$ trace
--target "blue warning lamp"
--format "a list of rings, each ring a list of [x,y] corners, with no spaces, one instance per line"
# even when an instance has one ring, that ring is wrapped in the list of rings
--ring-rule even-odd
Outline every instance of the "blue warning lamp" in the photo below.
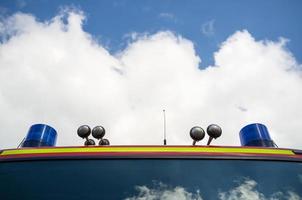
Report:
[[[31,147],[50,146],[55,146],[56,142],[57,133],[55,129],[45,124],[35,124],[30,127],[30,128],[24,141],[21,146],[24,147]]]
[[[253,123],[255,124],[250,124],[242,128],[239,134],[240,134],[240,139],[242,147],[243,146],[252,146],[271,147],[276,147],[275,143],[274,142],[270,137],[267,127],[265,125],[258,123]]]

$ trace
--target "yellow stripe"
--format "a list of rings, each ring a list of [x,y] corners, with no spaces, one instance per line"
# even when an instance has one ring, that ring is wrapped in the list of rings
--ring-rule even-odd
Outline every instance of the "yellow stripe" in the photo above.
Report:
[[[239,148],[231,148],[233,147],[228,148],[206,147],[71,147],[67,148],[44,148],[24,149],[20,149],[4,150],[1,154],[1,156],[13,155],[28,154],[36,154],[59,153],[78,153],[111,152],[121,152],[125,153],[138,152],[174,152],[179,153],[183,152],[188,153],[188,152],[212,153],[233,153],[256,154],[268,154],[295,155],[291,150],[277,149],[273,149]]]

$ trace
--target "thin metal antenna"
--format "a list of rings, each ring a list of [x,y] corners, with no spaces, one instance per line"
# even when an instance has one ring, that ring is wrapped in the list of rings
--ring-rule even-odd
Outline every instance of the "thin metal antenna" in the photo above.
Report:
[[[24,143],[25,139],[25,137],[24,137],[20,144],[16,147],[19,148],[20,148],[20,146]]]
[[[166,120],[165,109],[163,109],[164,125],[164,145],[167,145],[166,134]]]

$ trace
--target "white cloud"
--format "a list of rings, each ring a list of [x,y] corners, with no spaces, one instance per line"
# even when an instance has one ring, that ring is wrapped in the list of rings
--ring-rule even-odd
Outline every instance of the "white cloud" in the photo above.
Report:
[[[168,188],[168,186],[164,184],[160,184],[157,188],[149,188],[146,186],[137,186],[136,189],[137,190],[139,194],[135,196],[131,197],[125,198],[125,200],[159,200],[157,199],[164,200],[176,200],[174,199],[181,200],[202,200],[202,198],[197,190],[194,194],[189,192],[184,188],[179,186],[172,188]]]
[[[215,20],[212,19],[212,20],[206,22],[202,24],[201,30],[204,35],[207,36],[211,36],[215,34],[215,27],[214,29]]]
[[[256,190],[255,187],[257,184],[255,181],[251,180],[246,180],[246,181],[237,187],[232,189],[231,190],[227,192],[223,192],[219,193],[219,198],[222,200],[244,200],[248,199],[259,200],[263,200],[265,199],[264,195]]]
[[[221,200],[250,200],[248,199],[257,200],[278,200],[282,199],[293,200],[301,200],[301,197],[293,191],[289,191],[285,194],[279,191],[272,194],[268,197],[267,197],[256,189],[257,184],[258,183],[253,180],[247,179],[240,185],[234,188],[233,188],[227,192],[220,192],[218,195]]]
[[[193,43],[189,40],[167,31],[149,35],[139,36],[117,55],[112,55],[88,33],[82,30],[83,13],[66,11],[65,16],[61,14],[46,22],[39,22],[31,15],[19,13],[1,21],[0,26],[2,42],[0,46],[0,109],[2,114],[0,120],[0,148],[15,147],[23,139],[30,124],[43,122],[54,126],[58,131],[58,145],[78,145],[84,143],[76,135],[76,128],[82,124],[103,125],[112,144],[162,144],[162,109],[166,108],[168,144],[191,144],[188,132],[192,126],[199,125],[205,128],[208,124],[217,123],[223,127],[223,136],[212,144],[239,145],[238,133],[241,127],[252,122],[261,122],[267,124],[276,143],[282,147],[301,147],[302,92],[301,68],[293,56],[286,48],[286,43],[282,40],[276,42],[270,41],[257,41],[246,31],[238,31],[227,39],[215,54],[215,65],[202,70],[198,68],[201,60],[196,54]],[[237,108],[244,108],[244,112]]]
[[[159,184],[152,187],[149,187],[144,185],[135,187],[138,194],[134,195],[135,196],[125,198],[125,200],[175,200],[173,199],[182,200],[203,200],[202,195],[208,196],[207,191],[202,191],[196,190],[196,192],[191,193],[181,186],[172,187],[167,185],[160,182]],[[237,186],[228,190],[227,192],[217,192],[217,197],[221,200],[279,200],[283,199],[292,200],[301,200],[301,197],[293,191],[288,191],[285,193],[277,191],[267,196],[257,190],[257,182],[251,179],[247,179],[242,182]]]

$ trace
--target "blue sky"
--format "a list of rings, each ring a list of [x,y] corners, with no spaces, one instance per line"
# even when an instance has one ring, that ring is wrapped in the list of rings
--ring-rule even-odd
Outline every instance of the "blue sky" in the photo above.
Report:
[[[0,0],[0,4],[2,16],[7,16],[19,11],[34,14],[40,21],[48,20],[55,16],[63,7],[72,6],[81,9],[87,17],[84,26],[84,30],[90,33],[100,40],[102,44],[106,46],[111,53],[121,50],[126,46],[127,40],[126,35],[132,32],[143,33],[154,33],[161,30],[170,30],[194,42],[197,52],[203,61],[201,68],[213,64],[213,52],[217,51],[220,44],[230,35],[236,31],[246,29],[252,34],[255,39],[263,39],[276,40],[280,37],[284,37],[290,40],[287,46],[289,50],[293,53],[298,61],[302,61],[302,28],[300,19],[302,19],[302,1],[296,0],[289,1],[281,0],[270,0],[264,1],[260,0],[246,1],[234,0],[230,1],[196,0],[187,1],[173,0],[128,0],[114,1],[108,0],[104,1],[88,0],[71,1],[61,0],[43,0],[39,1],[29,0],[19,0],[15,1],[9,0]]]

